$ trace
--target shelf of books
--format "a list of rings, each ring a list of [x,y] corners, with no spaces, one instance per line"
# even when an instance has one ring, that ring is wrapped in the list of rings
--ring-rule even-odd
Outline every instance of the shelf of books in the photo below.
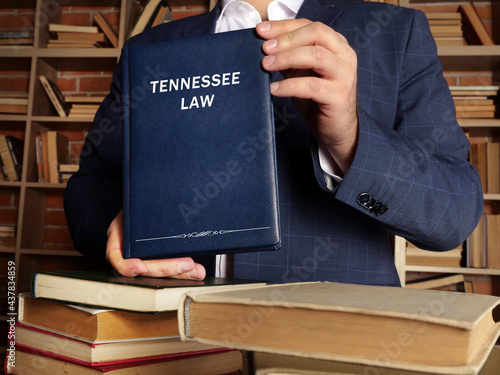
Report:
[[[28,291],[31,275],[38,270],[91,269],[97,267],[75,250],[66,224],[63,205],[63,194],[68,178],[77,170],[84,139],[91,129],[94,115],[109,89],[122,46],[129,36],[171,19],[170,8],[164,0],[70,0],[66,1],[44,0],[20,0],[15,2],[0,0],[0,76],[0,262],[15,262],[16,268],[15,280],[17,292]],[[0,278],[5,276],[5,266],[0,273]]]
[[[15,2],[0,0],[0,15],[3,23],[0,32],[0,257],[2,263],[15,262],[17,291],[28,291],[32,273],[39,270],[74,269],[80,267],[92,269],[92,264],[75,251],[66,224],[63,206],[63,193],[67,179],[75,172],[85,136],[90,131],[96,110],[108,91],[121,48],[136,24],[146,1],[126,0],[72,0],[63,2],[50,0],[20,0]],[[2,267],[0,277],[4,277],[8,267]]]
[[[497,113],[499,87],[498,82],[498,69],[500,65],[500,45],[496,44],[500,39],[497,21],[500,10],[496,2],[475,3],[466,3],[453,1],[409,0],[404,5],[424,11],[429,21],[443,67],[455,104],[458,122],[471,142],[470,160],[479,172],[482,181],[485,204],[484,214],[477,228],[464,244],[458,248],[445,252],[436,253],[420,249],[398,236],[395,240],[395,261],[402,283],[408,287],[446,288],[477,292],[473,280],[479,275],[479,284],[485,277],[489,286],[478,291],[482,293],[500,294],[500,256],[499,237],[500,169],[500,119]]]

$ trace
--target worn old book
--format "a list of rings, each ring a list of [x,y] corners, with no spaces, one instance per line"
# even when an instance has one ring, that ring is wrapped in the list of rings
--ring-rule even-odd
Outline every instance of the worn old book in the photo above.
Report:
[[[68,32],[89,33],[98,33],[99,31],[97,26],[82,26],[72,25],[62,24],[50,23],[49,22],[48,27],[49,32],[53,33],[62,32]]]
[[[269,88],[270,74],[261,68],[263,40],[258,37],[253,29],[242,30],[143,45],[128,44],[123,50],[124,146],[124,257],[160,258],[249,251],[275,250],[281,246],[278,207],[278,197],[273,110]],[[140,100],[135,93],[138,87],[142,87]],[[154,62],[154,70],[145,61]]]
[[[487,267],[491,269],[500,269],[500,214],[488,214],[486,217],[486,224],[487,238],[486,242],[487,250]]]
[[[84,340],[59,334],[49,331],[17,323],[15,332],[16,348],[22,348],[26,350],[34,350],[57,356],[72,361],[89,365],[101,364],[102,365],[125,361],[137,360],[141,358],[154,359],[160,356],[182,353],[190,353],[204,351],[211,351],[218,348],[210,345],[193,342],[182,342],[179,336],[159,338],[147,338],[135,340],[102,341],[97,343],[91,340]]]
[[[67,137],[60,132],[56,131],[47,131],[47,150],[49,178],[47,182],[54,183],[59,183],[59,164],[65,164],[69,162],[69,141]]]
[[[470,143],[469,158],[470,162],[474,165],[480,177],[482,189],[483,193],[487,193],[487,158],[486,145],[485,141],[480,143]]]
[[[8,181],[18,181],[21,179],[22,169],[23,155],[24,145],[24,141],[16,137],[10,135],[0,134],[0,157],[1,161],[2,171],[4,175]]]
[[[245,370],[249,370],[243,374],[267,375],[296,375],[300,374],[315,375],[433,375],[437,373],[388,368],[384,366],[385,362],[398,353],[393,344],[393,350],[386,350],[381,354],[379,364],[370,366],[329,360],[321,360],[313,358],[258,352],[243,352]],[[500,346],[495,346],[492,350],[486,362],[479,371],[479,375],[498,375],[498,370],[500,367]]]
[[[133,278],[117,276],[109,272],[71,271],[62,272],[38,272],[33,275],[31,287],[31,295],[35,298],[42,298],[90,306],[144,312],[176,311],[180,296],[184,293],[195,288],[213,289],[218,288],[242,288],[253,284],[265,285],[262,281],[252,280],[217,278],[207,278],[202,281],[177,279],[173,278],[159,278],[137,277]]]
[[[452,292],[321,282],[265,286],[234,291],[204,293],[188,292],[181,300],[178,311],[180,334],[185,339],[213,345],[222,345],[243,350],[302,356],[370,365],[376,364],[385,348],[390,351],[397,344],[397,354],[385,363],[386,367],[427,372],[436,372],[456,375],[474,373],[485,361],[500,333],[498,318],[500,297]]]
[[[176,312],[167,312],[159,314],[148,314],[88,307],[41,299],[35,299],[25,292],[19,295],[18,316],[18,322],[63,335],[97,342],[175,336],[179,336],[177,317]]]
[[[494,194],[500,194],[500,143],[497,141],[486,142],[486,154],[487,176],[487,192]]]
[[[6,361],[7,375],[23,375],[27,374],[48,375],[60,374],[81,375],[138,375],[176,374],[189,375],[238,374],[242,366],[241,352],[233,350],[214,350],[210,352],[205,351],[197,353],[165,356],[161,358],[135,361],[129,361],[107,365],[98,365],[90,366],[49,355],[43,352],[27,351],[19,349],[16,353],[16,363]]]
[[[65,101],[64,96],[58,87],[57,84],[45,76],[40,74],[39,79],[46,93],[57,112],[60,117],[66,117],[69,112],[69,107]]]

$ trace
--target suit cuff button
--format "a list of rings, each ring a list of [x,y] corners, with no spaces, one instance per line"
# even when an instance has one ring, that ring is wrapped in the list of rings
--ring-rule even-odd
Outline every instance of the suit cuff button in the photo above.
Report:
[[[363,207],[369,210],[373,208],[375,206],[376,202],[376,201],[372,196],[367,193],[361,193],[357,198],[357,203]]]

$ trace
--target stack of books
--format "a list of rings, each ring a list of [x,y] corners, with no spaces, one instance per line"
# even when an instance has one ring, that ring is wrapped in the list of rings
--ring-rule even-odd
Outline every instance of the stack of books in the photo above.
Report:
[[[28,99],[28,94],[0,94],[0,113],[5,114],[17,114],[24,115],[27,113]]]
[[[497,315],[500,305],[500,297],[466,293],[320,282],[311,282],[246,288],[240,291],[214,291],[207,293],[191,291],[182,296],[178,311],[179,327],[182,339],[212,345],[221,344],[244,351],[249,374],[384,374],[388,375],[445,374],[476,374],[491,367],[490,363],[499,363],[499,348],[493,349],[500,334],[500,326]],[[493,371],[480,373],[491,375],[499,373],[493,365]]]
[[[100,13],[96,13],[93,18],[97,26],[80,26],[60,24],[50,23],[48,25],[48,30],[52,38],[48,41],[47,48],[92,48],[109,47],[118,48],[118,39],[113,29],[104,16]]]
[[[38,182],[56,183],[60,183],[59,166],[62,164],[69,164],[69,139],[63,134],[56,131],[47,131],[35,136],[35,146],[38,178]]]
[[[163,374],[235,374],[242,369],[242,356],[240,351],[219,346],[181,341],[178,328],[177,309],[180,295],[191,289],[239,289],[248,287],[248,283],[242,280],[210,279],[203,281],[196,281],[172,279],[126,278],[103,272],[69,272],[65,273],[38,273],[34,275],[31,294],[20,294],[19,299],[19,311],[16,329],[16,355],[15,364],[7,365],[7,374],[35,373],[40,375],[66,372],[73,375],[84,374]],[[43,362],[45,366],[37,366]]]
[[[76,164],[59,164],[59,178],[60,182],[65,183],[66,183],[73,174],[78,171],[80,165]]]
[[[458,12],[427,12],[426,15],[429,21],[431,32],[438,46],[460,46],[466,44],[462,31],[462,15]]]
[[[104,98],[105,97],[99,96],[94,97],[86,96],[65,96],[65,102],[70,106],[69,110],[68,117],[94,117],[96,112]]]
[[[457,118],[462,119],[474,118],[487,119],[495,118],[496,106],[494,102],[499,90],[499,86],[493,85],[487,86],[450,86],[450,90],[454,100],[456,109]]]
[[[0,180],[9,181],[20,181],[21,179],[23,158],[24,146],[24,141],[16,137],[10,135],[0,134]]]
[[[500,269],[500,214],[489,214],[485,213],[482,216],[476,228],[467,241],[468,259],[467,259],[469,267],[495,269]]]
[[[406,264],[411,265],[429,266],[448,267],[460,267],[462,262],[462,258],[463,246],[461,245],[454,249],[447,251],[428,251],[419,248],[407,241],[406,254]]]
[[[100,96],[95,97],[87,96],[65,96],[61,91],[56,83],[44,75],[40,75],[39,79],[45,92],[57,113],[61,117],[76,117],[83,118],[87,120],[92,120],[104,97]]]
[[[17,32],[13,31],[7,32],[0,32],[0,46],[16,46],[29,45],[33,45],[33,37],[32,32],[28,31],[21,31]]]
[[[0,224],[0,247],[11,247],[15,246],[16,232],[16,225],[12,224]]]

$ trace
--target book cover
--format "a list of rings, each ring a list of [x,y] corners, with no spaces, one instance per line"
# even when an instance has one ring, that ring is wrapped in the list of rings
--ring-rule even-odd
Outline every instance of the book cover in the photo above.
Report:
[[[386,367],[446,374],[475,374],[485,361],[500,333],[498,319],[500,297],[465,293],[321,282],[312,282],[247,288],[236,292],[188,293],[182,297],[178,310],[179,330],[183,339],[213,345],[221,345],[242,350],[282,354],[371,365],[380,365],[380,357],[385,347],[393,349],[396,343],[398,355],[383,361]]]
[[[134,340],[106,341],[97,343],[90,341],[69,337],[45,330],[22,324],[16,322],[16,348],[22,348],[28,351],[35,350],[70,361],[87,365],[109,365],[140,360],[154,360],[161,356],[180,354],[199,353],[203,351],[211,351],[218,348],[208,345],[190,342],[182,342],[179,337],[149,338]]]
[[[177,310],[179,299],[182,294],[194,288],[212,289],[217,288],[243,288],[249,285],[266,285],[263,281],[208,277],[201,281],[170,278],[127,277],[117,276],[109,272],[73,271],[61,271],[59,272],[38,272],[33,275],[31,286],[31,295],[35,298],[41,298],[96,307],[110,308],[128,311],[150,312],[173,311]]]
[[[252,29],[243,30],[143,45],[127,46],[123,49],[124,147],[124,257],[161,258],[245,251],[273,250],[280,247],[280,237],[273,112],[269,86],[271,76],[261,68],[262,41]]]
[[[148,359],[147,361],[143,358],[137,361],[104,365],[96,365],[92,366],[58,357],[45,352],[17,348],[15,363],[5,360],[5,373],[11,375],[22,375],[26,374],[49,375],[60,374],[83,375],[99,374],[116,375],[145,374],[172,374],[195,375],[220,374],[238,374],[242,366],[242,357],[240,351],[221,349],[185,354],[178,354],[155,359]]]
[[[78,338],[95,342],[166,337],[179,335],[177,317],[176,312],[167,312],[159,314],[150,314],[88,307],[41,299],[34,299],[27,293],[21,293],[19,297],[18,322],[27,325],[39,328],[65,336]]]
[[[57,112],[60,117],[67,117],[69,110],[69,106],[65,102],[64,96],[57,86],[57,84],[45,76],[40,74],[39,79],[46,93]]]

